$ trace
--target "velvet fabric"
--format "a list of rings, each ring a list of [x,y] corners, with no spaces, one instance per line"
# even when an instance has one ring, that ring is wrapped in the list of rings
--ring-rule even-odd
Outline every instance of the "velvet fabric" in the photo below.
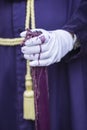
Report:
[[[32,71],[33,84],[35,99],[35,111],[36,115],[35,122],[35,126],[36,130],[50,130],[50,119],[49,104],[49,97],[48,82],[47,67],[34,67],[31,69]]]
[[[87,43],[86,36],[87,34],[85,26],[83,30],[82,27],[79,32],[77,30],[76,32],[80,39],[81,43],[81,47],[76,50],[72,50],[72,52],[65,56],[60,63],[56,63],[48,67],[48,78],[49,96],[50,130],[87,130],[87,73]],[[21,45],[13,47],[0,46],[0,130],[35,130],[35,122],[28,120],[23,120],[23,94],[25,87],[26,62],[21,52]],[[69,22],[72,16],[78,15],[77,13],[74,13],[78,8],[80,4],[81,0],[35,0],[35,12],[36,28],[43,28],[47,30],[52,30],[59,29],[63,28],[75,32],[76,28],[74,28],[74,24],[73,20]],[[25,27],[26,7],[26,0],[10,1],[2,0],[0,2],[0,37],[5,38],[9,38],[20,37],[20,32],[24,31]],[[82,0],[85,2],[81,8],[84,9],[87,7],[86,0]],[[83,19],[83,18],[80,12],[79,14],[79,18]],[[87,20],[86,15],[84,19],[84,24]],[[76,27],[79,29],[81,25]],[[76,22],[78,25],[79,19]]]

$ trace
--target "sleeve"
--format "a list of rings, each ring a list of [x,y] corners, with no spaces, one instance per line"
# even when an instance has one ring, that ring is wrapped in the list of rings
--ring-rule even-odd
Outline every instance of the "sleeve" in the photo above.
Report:
[[[79,7],[73,15],[66,25],[63,26],[63,29],[72,33],[76,34],[77,38],[77,42],[75,43],[77,47],[74,49],[64,57],[66,60],[70,60],[75,58],[79,58],[77,57],[87,54],[87,0],[82,0]]]

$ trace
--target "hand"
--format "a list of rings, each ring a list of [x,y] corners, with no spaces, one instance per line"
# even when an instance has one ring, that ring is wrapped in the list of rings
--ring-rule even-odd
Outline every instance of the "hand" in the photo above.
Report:
[[[73,39],[72,35],[68,32],[63,30],[47,31],[42,29],[35,29],[32,31],[41,31],[42,33],[42,34],[36,37],[31,38],[25,41],[24,45],[26,45],[21,48],[22,53],[24,54],[24,58],[30,60],[30,66],[47,66],[57,62],[60,62],[63,57],[70,51],[73,49],[74,44],[76,40],[76,36],[75,35]],[[23,37],[26,37],[26,31],[25,31],[20,34],[22,38]]]

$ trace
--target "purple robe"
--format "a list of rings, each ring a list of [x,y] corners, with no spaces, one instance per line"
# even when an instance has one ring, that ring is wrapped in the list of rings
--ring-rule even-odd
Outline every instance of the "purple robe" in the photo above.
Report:
[[[80,29],[81,24],[76,27],[74,26],[75,22],[79,23],[79,20],[73,21],[71,18],[72,15],[75,16],[74,12],[76,11],[79,6],[81,0],[35,0],[35,10],[36,28],[43,28],[47,30],[52,30],[64,28],[64,29],[69,30],[73,32],[76,30],[81,29],[75,33],[79,36],[81,43],[82,41],[81,47],[71,51],[68,55],[64,57],[60,63],[54,64],[48,67],[49,95],[50,101],[49,99],[50,109],[50,120],[51,130],[87,130],[87,78],[87,57],[86,42],[87,42],[86,38],[87,32],[85,31],[85,27]],[[25,79],[26,67],[25,60],[22,55],[20,46],[10,47],[0,46],[0,130],[35,130],[35,126],[33,121],[28,121],[23,119],[23,94],[25,87]],[[19,0],[14,1],[10,0],[1,0],[0,5],[0,37],[5,38],[9,38],[20,37],[20,32],[24,30],[26,11],[26,0]],[[79,16],[83,19],[84,23],[87,21],[80,15]],[[83,10],[87,6],[84,3]],[[77,16],[79,15],[76,12]]]

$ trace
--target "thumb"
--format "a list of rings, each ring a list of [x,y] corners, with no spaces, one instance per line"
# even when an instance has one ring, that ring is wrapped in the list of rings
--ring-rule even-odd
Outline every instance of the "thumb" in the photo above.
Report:
[[[20,33],[20,37],[25,38],[26,36],[27,31],[24,31]]]

